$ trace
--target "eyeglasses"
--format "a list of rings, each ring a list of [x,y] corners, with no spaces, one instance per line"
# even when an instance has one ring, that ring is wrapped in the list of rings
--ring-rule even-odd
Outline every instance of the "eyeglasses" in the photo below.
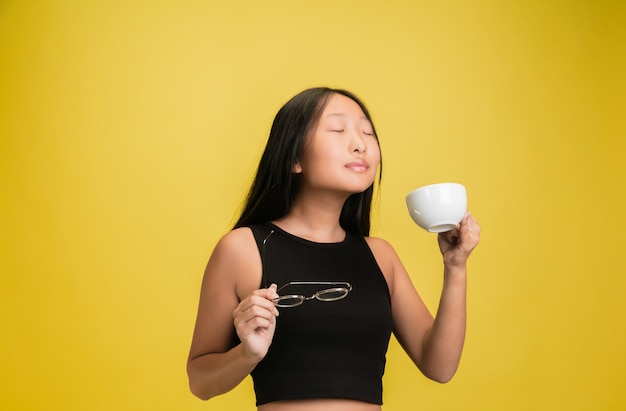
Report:
[[[347,282],[304,282],[290,282],[281,286],[277,289],[277,293],[289,286],[326,286],[330,287],[318,291],[307,297],[301,294],[287,294],[279,297],[272,300],[277,307],[295,307],[301,305],[306,301],[316,299],[323,302],[330,302],[340,300],[346,297],[352,289],[352,285]],[[268,238],[276,231],[272,229],[262,242],[262,281],[263,287],[267,287],[266,268],[266,245]]]
[[[339,300],[345,298],[352,289],[352,285],[347,282],[325,282],[290,282],[278,288],[276,293],[289,286],[329,286],[332,288],[323,289],[314,293],[308,297],[301,294],[289,294],[280,296],[272,300],[277,307],[295,307],[301,305],[306,301],[316,299],[323,302],[330,302]]]

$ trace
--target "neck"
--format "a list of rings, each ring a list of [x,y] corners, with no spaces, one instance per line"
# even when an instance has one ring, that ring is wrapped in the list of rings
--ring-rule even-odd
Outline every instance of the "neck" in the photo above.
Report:
[[[345,232],[339,223],[340,214],[347,197],[339,196],[324,196],[319,194],[315,196],[298,195],[292,209],[288,214],[274,222],[278,226],[286,231],[299,237],[318,242],[339,242],[345,239]]]

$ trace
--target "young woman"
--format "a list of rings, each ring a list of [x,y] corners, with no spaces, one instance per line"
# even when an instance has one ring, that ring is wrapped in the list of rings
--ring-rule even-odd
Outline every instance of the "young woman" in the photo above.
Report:
[[[433,317],[419,296],[394,249],[384,239],[369,237],[370,209],[374,182],[382,164],[377,136],[370,115],[361,101],[348,91],[316,87],[297,94],[278,112],[243,211],[233,230],[227,233],[216,245],[205,272],[195,330],[187,366],[191,391],[202,400],[230,391],[251,373],[259,411],[306,410],[380,411],[382,402],[382,379],[388,342],[392,332],[418,368],[429,378],[441,382],[450,380],[458,367],[464,341],[466,318],[466,261],[479,240],[480,228],[469,212],[454,230],[437,235],[443,259],[444,282],[437,314]]]

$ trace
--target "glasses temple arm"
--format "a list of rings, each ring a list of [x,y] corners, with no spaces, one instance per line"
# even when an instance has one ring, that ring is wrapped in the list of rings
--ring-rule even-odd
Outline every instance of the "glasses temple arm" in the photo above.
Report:
[[[274,233],[275,229],[272,229],[268,235],[263,239],[261,246],[261,254],[262,274],[261,287],[263,288],[267,288],[268,286],[267,282],[266,265],[266,243],[270,236]]]

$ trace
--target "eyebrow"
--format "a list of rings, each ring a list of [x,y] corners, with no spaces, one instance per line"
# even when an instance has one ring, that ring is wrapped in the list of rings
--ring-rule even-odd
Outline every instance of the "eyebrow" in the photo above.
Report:
[[[348,117],[348,115],[344,113],[331,113],[326,116],[326,117],[330,117],[334,116],[339,117]],[[359,117],[360,119],[365,120],[369,122],[371,121],[364,115]]]

